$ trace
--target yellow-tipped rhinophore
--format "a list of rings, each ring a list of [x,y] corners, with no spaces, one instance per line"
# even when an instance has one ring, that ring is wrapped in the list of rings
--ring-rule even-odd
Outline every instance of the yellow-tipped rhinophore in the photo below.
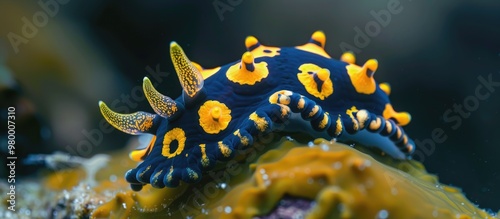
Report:
[[[367,94],[371,94],[375,92],[377,85],[373,77],[374,74],[378,67],[378,61],[375,59],[370,59],[361,67],[354,64],[347,65],[346,67],[348,74],[355,89],[358,93]]]
[[[390,95],[391,91],[391,88],[389,83],[387,83],[383,82],[385,83],[381,83],[380,82],[379,87],[382,91],[388,95]]]
[[[245,40],[245,46],[247,50],[247,51],[251,51],[260,46],[260,44],[257,38],[253,36],[248,36]]]
[[[354,54],[355,53],[353,53],[349,51],[343,53],[340,59],[345,62],[349,64],[355,64],[356,58]]]
[[[171,98],[160,93],[155,89],[150,80],[146,77],[144,77],[143,82],[143,89],[146,97],[151,106],[156,113],[165,118],[170,118],[176,113],[180,110],[179,109],[178,105],[175,100],[171,99]]]
[[[153,121],[155,118],[157,115],[145,112],[141,112],[141,111],[129,114],[123,114],[117,113],[109,109],[107,105],[103,102],[99,100],[99,107],[101,112],[103,116],[111,125],[117,129],[126,133],[134,135],[144,133],[154,133],[153,129]]]
[[[242,85],[246,84],[247,85],[253,85],[260,81],[268,76],[269,72],[267,67],[267,63],[265,62],[254,63],[254,55],[250,52],[245,52],[242,56],[241,62],[235,64],[228,69],[226,73],[226,77],[231,81]]]
[[[310,40],[306,44],[299,46],[295,47],[298,49],[316,54],[322,56],[326,58],[331,58],[325,51],[324,49],[326,44],[326,38],[325,34],[321,31],[315,31],[311,36]]]
[[[323,31],[318,30],[313,33],[309,42],[309,43],[313,43],[316,44],[324,49],[325,47],[326,41],[326,37]]]
[[[183,89],[185,94],[191,98],[195,97],[203,87],[204,81],[202,76],[200,72],[191,62],[187,57],[181,47],[175,42],[171,42],[170,47],[170,52],[171,58]]]

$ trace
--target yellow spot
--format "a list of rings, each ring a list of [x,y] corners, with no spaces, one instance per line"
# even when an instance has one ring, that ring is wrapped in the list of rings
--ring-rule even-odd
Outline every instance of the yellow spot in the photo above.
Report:
[[[376,84],[373,75],[378,67],[378,62],[374,59],[369,59],[363,67],[358,66],[354,64],[347,65],[346,68],[348,74],[351,80],[351,82],[357,92],[363,94],[373,94],[376,89]]]
[[[191,179],[196,180],[199,178],[198,174],[190,168],[187,168],[186,170],[188,173],[188,175]]]
[[[293,92],[286,90],[283,90],[276,92],[272,94],[269,98],[269,102],[272,104],[276,104],[277,103],[288,105],[290,102],[290,97],[293,93]]]
[[[350,109],[346,110],[346,114],[352,119],[353,125],[353,129],[355,130],[359,130],[359,124],[357,120],[355,118],[352,113],[355,112],[359,111],[358,110],[355,106],[352,106]]]
[[[398,127],[396,127],[397,131],[396,130],[396,135],[397,139],[400,139],[401,138],[402,132],[400,128]]]
[[[318,126],[319,126],[320,129],[324,129],[328,123],[329,119],[329,117],[327,113],[325,113],[323,118],[321,122],[320,122]]]
[[[305,100],[302,98],[300,98],[298,102],[297,107],[299,109],[303,109],[305,106]]]
[[[291,112],[289,111],[291,111],[289,107],[285,105],[279,104],[281,112],[281,117],[283,118]]]
[[[221,141],[219,141],[218,144],[219,149],[223,155],[225,157],[229,157],[231,155],[232,151],[228,146]]]
[[[369,129],[375,131],[379,129],[382,123],[382,121],[378,116],[375,120],[371,121],[369,125]]]
[[[300,46],[296,46],[297,49],[305,51],[316,54],[322,56],[326,58],[332,58],[325,52],[324,47],[326,43],[326,38],[323,32],[321,31],[317,31],[312,34],[311,39],[312,40],[322,45],[318,45],[314,43],[310,42]]]
[[[231,110],[224,104],[217,101],[211,100],[205,102],[198,110],[199,117],[199,121],[200,125],[206,133],[211,134],[216,134],[226,129],[232,118],[231,115]]]
[[[268,123],[265,119],[266,118],[259,117],[254,111],[249,117],[250,120],[254,121],[255,125],[258,130],[262,132],[266,130],[269,124]]]
[[[167,174],[167,181],[170,182],[171,182],[173,178],[173,174],[172,176],[174,169],[174,168],[175,167],[171,166],[168,173]]]
[[[142,178],[145,173],[151,168],[151,165],[147,166],[147,168],[139,174],[139,178],[140,176]]]
[[[152,150],[155,142],[156,140],[156,136],[153,136],[149,144],[146,148],[142,149],[135,150],[131,152],[130,152],[129,156],[132,160],[137,162],[142,161],[147,157]]]
[[[320,67],[314,64],[308,63],[302,64],[299,68],[300,71],[297,75],[298,79],[303,85],[308,93],[322,100],[331,95],[334,91],[333,84],[330,78],[330,73],[328,69]],[[319,86],[314,78],[315,76],[319,78],[322,84]]]
[[[311,111],[308,116],[309,117],[313,117],[319,110],[319,106],[317,105],[315,105],[311,110]]]
[[[408,138],[407,135],[404,135],[403,138],[403,143],[405,146],[408,142]]]
[[[200,144],[199,146],[201,150],[202,158],[201,157],[201,162],[204,167],[207,167],[209,164],[209,160],[206,154],[206,144]]]
[[[390,95],[391,91],[391,88],[389,84],[387,83],[381,83],[380,82],[379,87],[382,91],[388,95]]]
[[[182,152],[184,148],[186,139],[185,132],[180,128],[173,128],[173,129],[167,132],[164,137],[162,150],[162,154],[163,156],[168,158],[172,158],[182,153]],[[173,141],[177,141],[178,146],[176,150],[172,153],[170,151],[170,145]]]
[[[366,121],[368,120],[369,116],[368,112],[365,110],[361,110],[357,112],[356,117],[359,123],[361,129],[363,129],[365,126]]]
[[[385,125],[386,131],[387,133],[391,133],[393,128],[392,125],[392,123],[388,122],[386,122],[386,127]]]
[[[352,106],[351,108],[346,110],[346,114],[347,114],[352,118],[354,118],[352,114],[354,112],[358,112],[358,108],[357,110],[356,106]]]
[[[253,36],[248,36],[245,41],[245,45],[248,51],[252,53],[255,58],[264,57],[273,57],[277,55],[279,55],[280,50],[281,49],[277,47],[265,46],[259,43],[257,39]]]
[[[253,85],[261,81],[268,76],[269,72],[267,67],[267,63],[263,61],[258,63],[254,63],[254,58],[251,52],[245,52],[242,57],[241,62],[235,64],[228,69],[226,73],[226,77],[231,81],[242,85],[246,84],[249,85]]]
[[[344,52],[341,57],[340,59],[345,62],[349,64],[355,64],[356,58],[354,54],[352,52],[348,51],[349,52]]]
[[[407,146],[407,150],[409,151],[413,151],[413,145],[409,144]]]
[[[163,169],[157,172],[153,175],[154,182],[151,183],[157,184],[158,180],[158,178],[161,174],[163,171]]]
[[[192,63],[187,57],[181,47],[175,42],[171,42],[170,47],[170,52],[171,58],[177,74],[180,82],[185,92],[188,96],[193,97],[198,93],[198,91],[202,89],[204,82],[203,77],[196,67]]]
[[[411,116],[409,113],[405,112],[396,112],[393,108],[391,104],[386,104],[385,108],[382,114],[382,116],[386,119],[390,119],[392,118],[396,120],[397,124],[404,126],[408,124],[411,120]]]
[[[339,115],[336,121],[336,126],[335,135],[338,136],[340,135],[343,129],[343,126],[341,120],[341,116]]]
[[[237,129],[233,134],[238,137],[243,145],[245,146],[249,145],[249,140],[246,136],[242,136],[240,132],[240,129]]]

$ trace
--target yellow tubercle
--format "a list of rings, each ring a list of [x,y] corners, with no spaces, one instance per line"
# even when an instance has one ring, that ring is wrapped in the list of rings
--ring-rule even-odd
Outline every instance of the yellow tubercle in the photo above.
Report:
[[[395,119],[398,124],[402,126],[408,125],[411,120],[411,116],[409,113],[405,112],[396,112],[393,108],[391,104],[386,104],[385,108],[382,115],[385,119],[389,119],[391,118]]]
[[[263,61],[258,63],[254,63],[254,57],[251,52],[245,52],[242,57],[241,62],[235,64],[228,69],[226,73],[226,77],[231,81],[242,85],[246,84],[247,85],[253,85],[265,78],[269,75],[269,71],[267,67],[267,63]]]
[[[172,158],[180,154],[181,154],[184,149],[186,140],[185,132],[180,128],[173,128],[173,129],[167,132],[164,137],[162,150],[162,154],[163,156],[168,158]],[[175,151],[171,153],[171,144],[173,141],[177,141],[177,147]]]
[[[349,64],[355,64],[356,58],[354,54],[355,53],[353,53],[349,51],[347,52],[345,52],[342,54],[340,59],[345,62]]]
[[[302,64],[299,68],[300,72],[297,75],[298,79],[304,86],[307,92],[312,95],[322,100],[323,100],[329,96],[334,93],[333,83],[330,78],[330,72],[327,68],[322,68],[314,64],[308,63]],[[318,79],[321,84],[319,84],[315,77]]]
[[[390,95],[391,91],[391,87],[390,87],[389,83],[381,83],[380,82],[379,87],[382,91],[388,95]]]
[[[195,67],[192,63],[187,57],[181,47],[175,42],[171,42],[170,47],[170,53],[172,61],[181,84],[185,93],[190,97],[194,97],[202,88],[204,83],[203,77],[197,67]]]
[[[280,54],[280,48],[276,47],[266,46],[262,45],[257,39],[256,37],[252,36],[248,36],[245,41],[245,45],[247,49],[247,51],[251,52],[255,58],[264,57],[272,57],[276,56]]]
[[[331,58],[324,50],[326,42],[326,38],[323,32],[321,31],[317,31],[313,33],[309,42],[305,44],[300,46],[296,46],[295,48],[322,56],[326,58]]]
[[[361,67],[354,64],[347,65],[346,68],[348,74],[351,80],[351,82],[357,92],[363,94],[373,94],[376,89],[376,83],[373,77],[373,75],[378,67],[378,62],[374,59],[370,59]]]
[[[231,115],[231,110],[224,104],[218,101],[210,100],[204,103],[198,110],[199,120],[200,125],[206,133],[211,134],[216,134],[226,129],[232,118]]]
[[[149,144],[146,148],[132,151],[129,155],[130,159],[137,162],[143,161],[146,157],[152,151],[154,144],[156,140],[156,136],[153,136]]]

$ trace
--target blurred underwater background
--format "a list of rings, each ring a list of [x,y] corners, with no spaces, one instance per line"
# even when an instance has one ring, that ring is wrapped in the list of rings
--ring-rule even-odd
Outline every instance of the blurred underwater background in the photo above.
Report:
[[[378,82],[389,82],[392,88],[391,101],[397,109],[411,113],[412,121],[405,129],[406,133],[417,142],[417,150],[414,159],[423,163],[429,173],[437,175],[441,183],[461,188],[464,195],[475,205],[496,212],[500,210],[500,85],[500,59],[500,1],[481,0],[477,1],[454,0],[434,1],[393,0],[379,1],[331,1],[323,0],[301,1],[250,1],[240,0],[182,1],[51,0],[29,1],[0,0],[0,112],[1,124],[6,124],[7,108],[16,106],[16,157],[16,184],[34,180],[44,165],[44,158],[33,158],[34,154],[53,154],[57,151],[86,159],[72,162],[77,167],[93,158],[108,161],[109,157],[94,157],[99,154],[121,154],[126,145],[139,144],[140,139],[115,130],[102,117],[97,104],[98,100],[105,100],[118,112],[152,111],[142,92],[142,80],[144,76],[155,79],[159,85],[155,86],[162,94],[177,98],[182,90],[169,57],[169,43],[174,40],[181,45],[191,60],[209,68],[226,64],[239,59],[245,50],[244,41],[248,35],[256,36],[263,44],[283,47],[300,45],[306,42],[314,31],[322,30],[327,36],[326,50],[332,57],[339,58],[344,50],[352,50],[361,64],[372,57],[378,60],[379,68],[375,77]],[[6,125],[0,127],[2,163],[7,163]],[[105,168],[97,173],[97,178],[123,178],[124,172],[113,173]],[[6,182],[10,170],[5,166],[0,171],[1,180]],[[399,10],[388,17],[380,17],[381,13],[395,7]],[[71,159],[63,155],[52,159],[68,164]],[[114,162],[133,167],[129,160]],[[127,185],[119,184],[120,188],[128,189]],[[479,85],[487,88],[478,92]],[[22,161],[29,158],[29,165]]]

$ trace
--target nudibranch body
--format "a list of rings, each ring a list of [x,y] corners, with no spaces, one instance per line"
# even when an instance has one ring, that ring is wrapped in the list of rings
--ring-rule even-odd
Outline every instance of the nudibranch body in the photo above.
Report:
[[[294,47],[273,47],[260,44],[256,38],[251,36],[246,39],[245,43],[247,50],[242,56],[241,60],[213,69],[205,69],[189,60],[179,45],[173,41],[170,45],[170,53],[174,66],[183,88],[183,94],[175,100],[158,92],[148,78],[144,78],[143,85],[144,93],[155,113],[139,112],[128,114],[120,114],[112,111],[102,102],[98,103],[102,113],[108,122],[118,129],[130,134],[150,133],[154,135],[149,147],[132,151],[131,158],[142,162],[135,168],[127,172],[125,177],[134,190],[139,190],[147,183],[158,188],[178,186],[181,180],[190,183],[200,180],[203,171],[211,169],[217,161],[226,161],[232,158],[237,150],[251,147],[257,136],[273,132],[305,134],[313,138],[337,139],[342,142],[353,142],[375,147],[397,159],[407,159],[414,150],[414,144],[406,135],[401,127],[409,123],[411,117],[407,112],[395,112],[389,100],[390,87],[387,83],[377,84],[373,77],[379,63],[374,59],[369,60],[362,66],[355,65],[355,56],[351,53],[344,53],[340,60],[332,59],[324,50],[326,39],[322,31],[316,31],[307,44]]]

